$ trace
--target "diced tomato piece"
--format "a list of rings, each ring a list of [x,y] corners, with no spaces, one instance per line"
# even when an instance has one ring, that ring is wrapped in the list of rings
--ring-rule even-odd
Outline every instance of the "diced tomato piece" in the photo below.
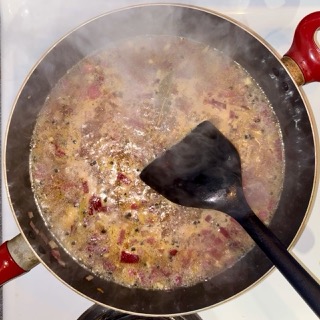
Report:
[[[83,181],[82,184],[82,189],[84,193],[89,193],[89,189],[88,182],[87,181]]]
[[[182,276],[180,275],[176,275],[173,280],[174,284],[177,285],[181,285],[182,283]]]
[[[169,277],[171,275],[171,271],[169,269],[165,268],[159,270],[165,277]]]
[[[175,256],[178,252],[178,250],[176,249],[171,249],[169,252],[170,256]]]
[[[147,243],[152,245],[155,244],[156,240],[154,239],[156,238],[150,237],[144,240],[147,242]]]
[[[54,150],[55,156],[60,157],[62,157],[66,155],[66,153],[61,149],[57,143],[53,143],[54,147]]]
[[[105,261],[103,261],[103,265],[104,269],[110,272],[110,271],[112,272],[116,270],[116,267],[111,261],[107,260]]]
[[[219,231],[225,238],[230,238],[230,235],[227,229],[223,227],[221,227],[220,226]]]
[[[130,184],[131,182],[131,180],[124,174],[120,172],[119,174],[118,172],[117,179],[117,180],[125,184]]]
[[[229,243],[230,248],[237,249],[242,248],[243,246],[242,242],[234,239],[230,242],[230,245]]]
[[[238,117],[236,113],[234,112],[236,111],[230,110],[229,114],[229,118],[232,119],[236,119]]]
[[[93,215],[96,211],[97,212],[107,211],[107,207],[102,205],[102,201],[100,197],[96,195],[92,195],[90,199],[89,200],[89,204],[88,211],[89,215]]]
[[[96,245],[91,244],[87,246],[87,251],[90,252],[94,252],[96,249]]]
[[[87,90],[87,95],[89,98],[90,99],[94,99],[98,98],[101,94],[101,92],[99,86],[97,84],[93,84],[89,86]]]
[[[125,238],[125,230],[123,229],[122,228],[119,234],[118,241],[117,239],[117,244],[120,245],[122,244]]]
[[[220,250],[220,248],[211,248],[207,251],[209,254],[209,255],[217,260],[221,259],[221,258],[223,255],[223,251]]]
[[[139,207],[139,205],[135,203],[131,204],[130,208],[133,210],[137,210]]]
[[[203,102],[205,103],[203,104],[208,104],[212,106],[217,108],[218,109],[226,109],[226,103],[218,101],[211,97],[207,98],[205,98]]]
[[[202,229],[201,231],[201,235],[205,237],[211,236],[212,234],[212,230],[210,229]]]
[[[224,240],[223,240],[219,237],[215,237],[213,241],[213,244],[216,246],[221,246],[224,242]]]
[[[126,251],[122,251],[121,254],[120,258],[120,262],[127,263],[138,263],[139,261],[139,256],[136,254],[131,253]]]

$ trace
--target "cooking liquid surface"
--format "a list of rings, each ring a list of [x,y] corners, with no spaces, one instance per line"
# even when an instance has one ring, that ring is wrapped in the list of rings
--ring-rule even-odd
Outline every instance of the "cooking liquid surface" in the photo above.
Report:
[[[48,98],[39,116],[33,137],[30,160],[31,177],[36,199],[43,217],[55,237],[77,261],[98,275],[126,286],[136,286],[148,289],[170,289],[180,286],[188,286],[212,277],[231,266],[251,249],[252,241],[235,220],[220,212],[181,207],[170,202],[153,191],[139,179],[139,173],[149,162],[178,141],[203,120],[210,120],[238,149],[242,163],[243,184],[247,200],[254,211],[264,223],[269,223],[277,206],[283,181],[283,148],[279,126],[271,106],[261,89],[240,66],[212,48],[181,38],[165,36],[139,37],[119,43],[81,61],[60,80]]]

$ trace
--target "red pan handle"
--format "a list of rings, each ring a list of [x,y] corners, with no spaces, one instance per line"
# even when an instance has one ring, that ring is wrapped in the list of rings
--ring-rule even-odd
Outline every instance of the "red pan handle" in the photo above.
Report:
[[[12,279],[17,277],[27,272],[39,263],[39,261],[36,257],[31,249],[24,239],[20,233],[19,235],[8,241],[3,243],[0,247],[0,286]]]
[[[300,68],[295,70],[301,73],[302,79],[297,81],[299,86],[300,85],[316,81],[320,81],[320,49],[315,39],[317,30],[320,29],[320,11],[318,11],[308,15],[300,21],[295,31],[293,42],[290,49],[284,56],[282,60],[287,67],[289,67],[291,74],[291,67],[294,62]],[[293,75],[295,78],[295,71]]]

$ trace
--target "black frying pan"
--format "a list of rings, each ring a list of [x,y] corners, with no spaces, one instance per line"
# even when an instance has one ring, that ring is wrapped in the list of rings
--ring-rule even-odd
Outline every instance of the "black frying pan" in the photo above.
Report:
[[[32,248],[37,258],[51,270],[56,276],[75,290],[100,304],[132,313],[160,315],[179,314],[191,312],[214,305],[242,292],[264,276],[273,266],[265,255],[256,247],[231,268],[211,280],[186,288],[180,288],[170,291],[150,291],[134,288],[127,288],[100,278],[91,273],[76,262],[52,236],[37,209],[30,183],[29,170],[29,146],[37,116],[43,105],[45,99],[58,80],[74,65],[82,58],[100,49],[110,42],[143,34],[164,34],[182,36],[207,44],[224,52],[246,69],[262,88],[273,106],[280,123],[283,136],[286,166],[283,190],[280,201],[270,228],[287,248],[297,234],[306,216],[315,186],[315,154],[314,135],[307,108],[296,84],[278,57],[252,33],[225,17],[203,9],[188,6],[163,4],[133,7],[113,12],[93,20],[70,33],[50,50],[34,69],[21,91],[14,107],[7,132],[5,170],[10,201],[22,234]],[[293,62],[289,59],[285,60],[287,64]]]

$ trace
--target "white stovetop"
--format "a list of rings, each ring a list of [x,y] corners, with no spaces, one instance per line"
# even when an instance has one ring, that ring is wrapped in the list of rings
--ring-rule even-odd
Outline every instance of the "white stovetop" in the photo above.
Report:
[[[46,50],[65,33],[87,20],[111,9],[131,5],[156,1],[89,0],[1,0],[2,46],[2,137],[3,139],[8,116],[16,95],[29,71]],[[28,274],[4,285],[4,320],[36,320],[41,319],[54,320],[58,319],[74,320],[93,303],[74,293],[57,280],[42,266],[38,266]],[[232,17],[254,30],[267,41],[282,55],[289,48],[295,27],[306,14],[320,9],[320,0],[213,0],[175,1],[175,3],[186,3],[210,8]],[[211,309],[200,313],[204,320],[226,320],[231,319],[254,320],[312,320],[317,318],[279,273],[276,269],[259,285],[233,300]],[[320,218],[320,193],[318,192],[311,216],[305,229],[292,251],[314,274],[318,278],[320,278],[320,238],[319,234]],[[3,190],[3,238],[8,239],[19,233],[7,201],[7,196]],[[319,127],[320,123],[320,84],[310,84],[304,88]],[[170,2],[158,0],[157,2]]]

